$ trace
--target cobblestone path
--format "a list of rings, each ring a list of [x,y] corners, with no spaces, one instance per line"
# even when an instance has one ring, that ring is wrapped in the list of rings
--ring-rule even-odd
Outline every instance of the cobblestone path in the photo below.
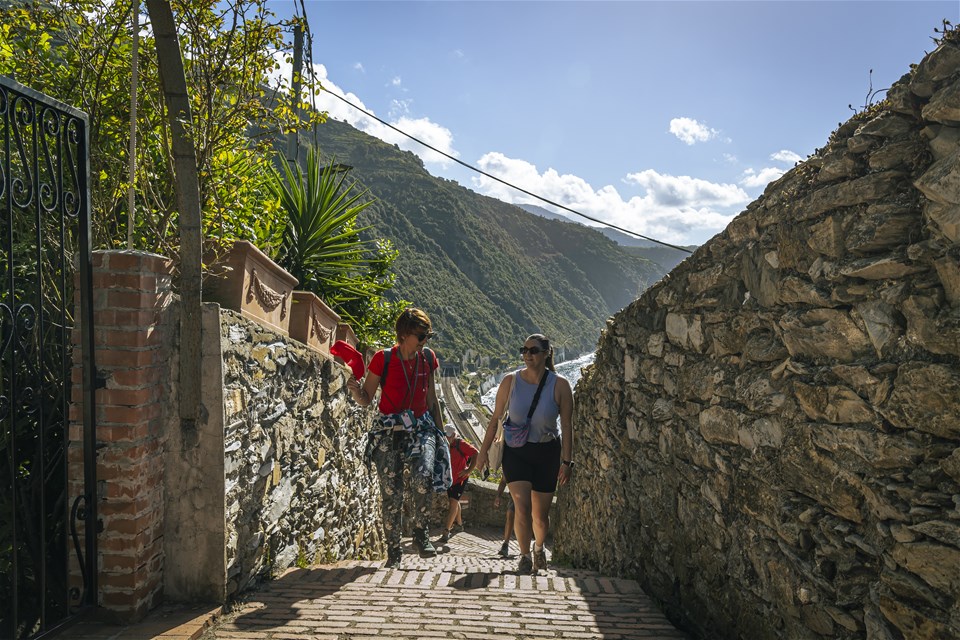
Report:
[[[515,574],[517,545],[512,543],[512,557],[503,560],[496,553],[500,545],[500,531],[482,530],[456,534],[434,559],[420,559],[408,545],[399,569],[382,569],[382,562],[354,561],[292,570],[253,593],[204,633],[203,640],[359,640],[369,638],[455,638],[495,640],[558,638],[649,639],[682,639],[688,637],[673,627],[634,581],[605,577],[593,572],[551,566],[537,577]]]

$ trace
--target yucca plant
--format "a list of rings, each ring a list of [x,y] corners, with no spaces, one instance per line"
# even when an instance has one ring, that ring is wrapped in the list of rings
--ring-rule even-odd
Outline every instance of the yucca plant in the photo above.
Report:
[[[353,182],[346,181],[350,167],[331,162],[321,166],[320,156],[312,149],[307,153],[305,174],[299,165],[293,166],[284,158],[280,163],[281,171],[273,170],[269,188],[278,199],[285,218],[277,262],[299,280],[299,288],[317,294],[351,324],[362,341],[382,332],[381,319],[358,314],[357,310],[374,308],[393,284],[394,278],[389,268],[397,254],[386,240],[365,239],[361,234],[372,227],[359,226],[358,215],[373,203],[366,190],[357,191]]]

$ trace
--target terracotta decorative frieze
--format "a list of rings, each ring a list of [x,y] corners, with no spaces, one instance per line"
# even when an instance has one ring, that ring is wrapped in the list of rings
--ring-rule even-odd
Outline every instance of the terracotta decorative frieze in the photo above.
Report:
[[[340,316],[313,293],[302,291],[294,291],[289,330],[290,337],[305,344],[309,347],[322,353],[329,354],[331,345],[335,337]]]
[[[289,328],[293,290],[298,281],[250,242],[238,240],[233,243],[228,252],[211,267],[211,275],[205,280],[203,290],[205,300],[217,302],[222,306],[239,312],[245,317],[262,324],[284,335],[289,335]]]
[[[346,323],[339,323],[337,326],[335,340],[343,340],[355,348],[358,346],[359,341],[354,331],[350,325]]]

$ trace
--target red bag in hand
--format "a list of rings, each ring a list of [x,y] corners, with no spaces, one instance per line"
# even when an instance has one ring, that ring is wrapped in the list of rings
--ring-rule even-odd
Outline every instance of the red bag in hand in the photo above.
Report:
[[[361,380],[365,372],[365,366],[362,354],[351,345],[343,340],[337,340],[330,348],[331,354],[339,358],[350,367],[354,376],[357,380]]]

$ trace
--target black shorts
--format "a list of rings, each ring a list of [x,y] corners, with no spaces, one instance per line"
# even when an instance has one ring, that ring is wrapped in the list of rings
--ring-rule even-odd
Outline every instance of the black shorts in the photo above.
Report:
[[[557,477],[561,462],[561,442],[558,438],[548,442],[538,443],[527,442],[523,447],[515,448],[505,446],[502,460],[503,472],[509,483],[520,481],[531,482],[533,491],[544,493],[554,493],[557,486]]]
[[[469,477],[462,482],[458,484],[454,484],[447,490],[447,494],[449,498],[459,500],[464,492],[469,479]]]

